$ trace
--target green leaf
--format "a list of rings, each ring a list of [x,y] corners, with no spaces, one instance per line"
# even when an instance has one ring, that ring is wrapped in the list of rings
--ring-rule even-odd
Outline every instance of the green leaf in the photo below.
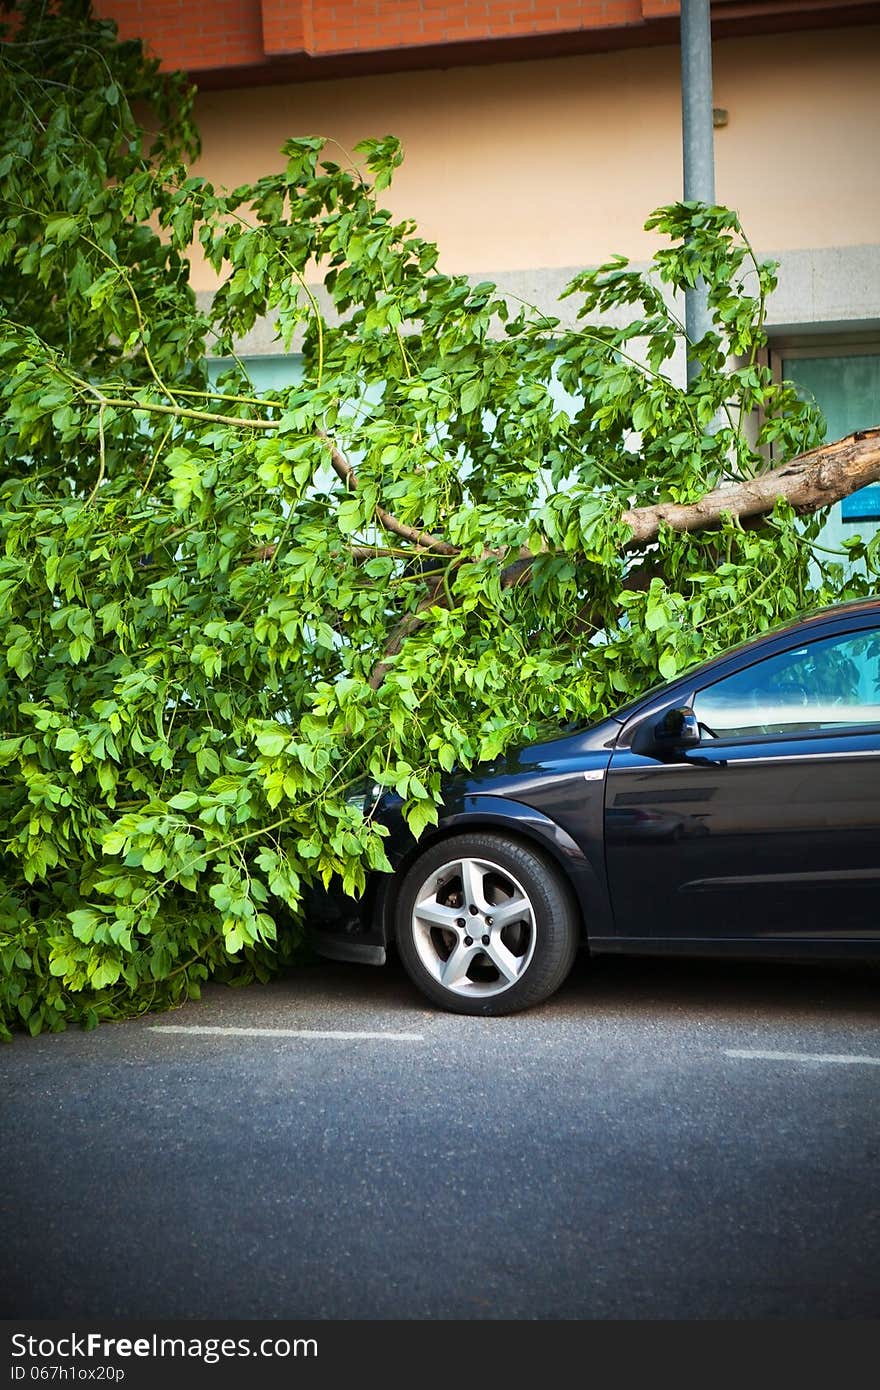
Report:
[[[413,804],[406,812],[406,821],[413,835],[418,838],[426,826],[438,824],[438,810],[432,801],[420,801]]]
[[[655,632],[668,625],[670,620],[668,611],[663,604],[656,603],[652,605],[649,603],[646,612],[645,621],[645,625],[648,631]]]
[[[678,672],[678,663],[676,653],[668,648],[661,654],[658,665],[660,674],[664,680],[672,680]]]
[[[478,378],[467,382],[462,389],[460,398],[462,412],[468,413],[476,409],[480,404],[483,398],[483,382]]]
[[[177,793],[177,794],[170,798],[168,804],[172,809],[182,810],[186,811],[194,809],[199,803],[199,797],[195,793],[188,791]]]
[[[255,741],[260,752],[268,757],[276,757],[286,748],[289,741],[289,737],[280,731],[264,731],[257,735]]]
[[[46,238],[57,245],[61,245],[76,238],[79,232],[79,225],[76,217],[66,216],[47,218],[46,227]]]
[[[88,943],[94,939],[95,930],[101,919],[98,913],[88,909],[80,909],[66,914],[72,925],[74,934],[78,940]]]

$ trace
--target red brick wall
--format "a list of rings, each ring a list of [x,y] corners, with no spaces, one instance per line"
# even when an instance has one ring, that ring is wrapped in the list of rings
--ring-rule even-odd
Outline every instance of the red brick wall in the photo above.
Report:
[[[399,0],[395,3],[378,3],[374,0],[312,0],[313,53],[330,53],[487,39],[512,38],[642,22],[642,0],[459,0],[459,4],[441,0]]]
[[[275,55],[299,53],[321,56],[473,40],[511,38],[637,24],[643,21],[643,0],[456,0],[307,0],[93,0],[97,13],[117,20],[122,37],[142,37],[167,66],[196,70],[228,65],[256,63]]]
[[[312,11],[313,7],[309,0],[263,0],[261,5],[255,0],[256,6],[262,9],[262,30],[264,51],[267,56],[303,52],[310,53],[313,48]]]
[[[97,14],[116,20],[121,38],[142,38],[152,54],[161,57],[164,69],[183,69],[192,71],[263,63],[264,57],[260,0],[94,0],[93,8]]]
[[[194,73],[238,67],[258,67],[282,56],[301,55],[313,59],[455,45],[457,52],[471,41],[521,41],[568,34],[611,33],[641,27],[648,39],[651,27],[676,19],[680,0],[92,0],[97,13],[117,20],[121,37],[141,37],[166,69],[181,68]],[[770,15],[876,9],[865,0],[713,0],[720,17],[758,18]]]

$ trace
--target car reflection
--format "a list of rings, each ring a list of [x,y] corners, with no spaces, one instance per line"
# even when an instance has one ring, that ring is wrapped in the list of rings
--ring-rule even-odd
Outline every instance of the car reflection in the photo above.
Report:
[[[641,807],[610,807],[606,813],[606,831],[609,837],[624,843],[663,839],[675,841],[690,837],[706,837],[710,829],[700,817],[678,813],[672,813]]]

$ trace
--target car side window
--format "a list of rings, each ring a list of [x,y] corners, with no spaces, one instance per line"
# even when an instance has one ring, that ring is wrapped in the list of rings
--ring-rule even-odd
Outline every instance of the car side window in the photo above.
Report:
[[[812,642],[770,657],[697,692],[694,710],[707,735],[728,738],[821,731],[880,723],[880,630],[871,628]]]

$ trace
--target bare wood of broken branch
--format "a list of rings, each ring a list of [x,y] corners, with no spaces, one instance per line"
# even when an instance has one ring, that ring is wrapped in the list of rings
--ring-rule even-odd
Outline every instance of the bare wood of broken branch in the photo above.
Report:
[[[857,432],[833,443],[822,445],[754,478],[727,482],[693,503],[663,503],[625,510],[619,519],[633,532],[623,548],[629,552],[657,540],[662,525],[683,533],[707,529],[731,515],[743,522],[768,515],[779,499],[787,501],[799,514],[807,514],[833,503],[871,483],[880,481],[880,426]],[[522,547],[502,575],[502,585],[516,582],[536,557],[527,547]],[[551,548],[545,544],[539,554],[551,554]]]

